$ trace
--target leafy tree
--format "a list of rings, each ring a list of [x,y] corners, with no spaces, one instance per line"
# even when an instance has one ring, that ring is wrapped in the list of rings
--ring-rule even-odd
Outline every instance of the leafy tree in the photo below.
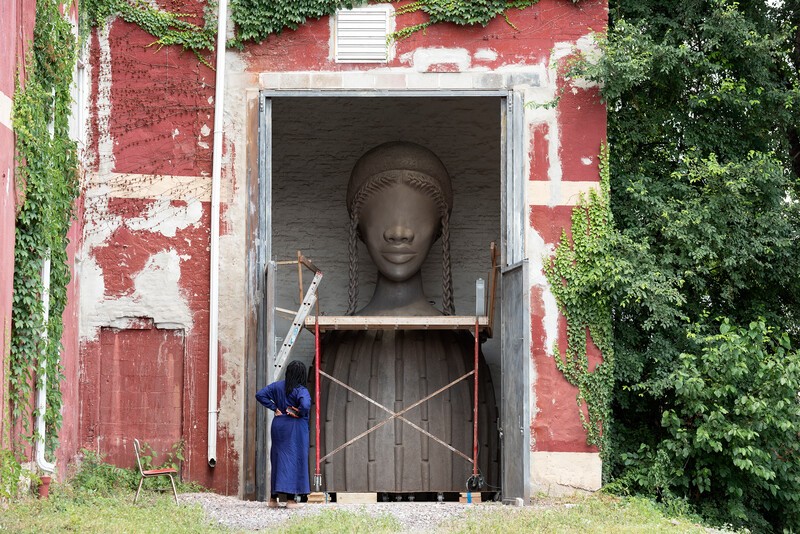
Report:
[[[800,384],[796,347],[800,345],[800,69],[800,3],[796,0],[683,0],[612,0],[608,35],[601,44],[606,52],[596,65],[579,65],[581,75],[602,82],[609,109],[608,135],[611,148],[611,204],[620,244],[635,243],[639,269],[611,291],[616,382],[608,475],[621,488],[667,498],[686,498],[702,511],[722,510],[716,519],[765,530],[800,530],[800,462],[795,444],[800,433],[797,394]],[[631,245],[615,248],[614,256],[630,263]]]

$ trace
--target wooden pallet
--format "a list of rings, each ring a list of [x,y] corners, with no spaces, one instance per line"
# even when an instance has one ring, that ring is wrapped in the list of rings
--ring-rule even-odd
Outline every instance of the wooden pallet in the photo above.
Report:
[[[326,495],[325,493],[321,492],[313,492],[308,494],[308,498],[307,502],[310,504],[324,504],[328,503],[330,499]]]
[[[377,503],[377,493],[362,493],[340,492],[336,492],[336,501],[340,504],[364,504]]]
[[[459,503],[466,503],[470,502],[475,503],[482,503],[481,496],[481,492],[474,492],[470,493],[462,492],[460,494]]]

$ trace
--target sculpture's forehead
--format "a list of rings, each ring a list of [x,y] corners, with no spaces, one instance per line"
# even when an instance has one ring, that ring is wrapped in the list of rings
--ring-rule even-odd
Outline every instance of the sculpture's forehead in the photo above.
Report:
[[[417,177],[424,183],[431,185],[440,197],[447,207],[448,211],[452,208],[452,188],[449,175],[443,163],[432,151],[418,144],[403,142],[392,142],[380,145],[363,154],[356,163],[351,174],[346,195],[348,209],[352,209],[354,199],[359,195],[365,192],[365,188],[376,187],[376,183],[389,178],[403,180]]]
[[[360,211],[363,216],[376,210],[382,210],[386,212],[408,211],[421,214],[429,212],[438,216],[439,209],[435,197],[430,188],[421,187],[419,181],[397,180],[384,183],[370,192],[364,199]]]
[[[363,213],[366,206],[374,202],[374,196],[381,194],[387,194],[400,198],[412,196],[419,202],[430,199],[430,203],[423,203],[427,205],[432,205],[434,210],[441,215],[451,212],[452,202],[448,201],[447,194],[436,180],[425,174],[412,170],[403,169],[382,172],[369,178],[361,184],[360,188],[349,196],[348,211],[352,214],[359,216]]]

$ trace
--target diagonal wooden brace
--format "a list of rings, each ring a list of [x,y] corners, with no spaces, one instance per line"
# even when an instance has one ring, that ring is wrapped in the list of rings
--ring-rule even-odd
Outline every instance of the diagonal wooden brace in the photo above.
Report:
[[[463,453],[402,416],[405,413],[455,385],[459,382],[475,374],[474,370],[469,372],[458,378],[436,391],[412,404],[400,411],[396,412],[384,406],[339,380],[323,371],[319,370],[319,374],[325,376],[333,382],[341,386],[380,408],[390,414],[390,417],[341,445],[331,452],[320,458],[320,462],[326,459],[360,439],[382,427],[396,418],[434,440],[465,459],[470,463],[474,463],[472,459]]]

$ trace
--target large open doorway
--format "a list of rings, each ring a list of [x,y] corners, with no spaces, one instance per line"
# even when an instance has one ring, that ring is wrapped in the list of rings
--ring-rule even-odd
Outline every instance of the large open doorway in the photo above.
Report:
[[[291,320],[275,313],[275,307],[298,308],[297,269],[274,269],[274,260],[293,258],[299,249],[326,273],[320,292],[321,310],[328,315],[344,315],[348,286],[346,185],[355,161],[370,148],[387,141],[411,141],[427,147],[439,156],[452,177],[455,201],[451,218],[451,247],[456,315],[475,315],[477,278],[488,282],[490,261],[489,242],[497,242],[502,252],[502,268],[521,260],[524,213],[516,163],[521,149],[522,131],[514,132],[513,96],[496,92],[470,92],[414,94],[399,92],[380,96],[354,93],[276,94],[262,96],[259,130],[259,234],[262,238],[256,273],[270,272],[271,279],[263,283],[264,298],[260,308],[259,352],[248,364],[255,367],[256,384],[248,384],[248,400],[257,386],[274,379],[272,361]],[[491,371],[503,419],[515,421],[511,457],[522,457],[528,445],[517,424],[528,411],[527,381],[529,316],[525,316],[525,278],[517,275],[514,283],[497,288],[494,335],[482,347]],[[255,428],[246,428],[248,446],[254,447],[256,498],[263,500],[268,492],[267,419],[262,410],[255,416]],[[441,308],[441,250],[435,246],[423,269],[425,289],[434,306]],[[301,335],[291,356],[309,363],[313,356],[313,337]],[[361,296],[369,297],[375,279],[372,268],[361,271]],[[512,323],[517,331],[499,327],[507,322],[502,313],[521,315]],[[364,250],[361,266],[371,265]],[[523,485],[528,476],[521,472],[518,478]],[[520,383],[516,388],[508,384],[509,379]],[[516,392],[509,397],[503,389]],[[514,463],[515,471],[524,466]]]

